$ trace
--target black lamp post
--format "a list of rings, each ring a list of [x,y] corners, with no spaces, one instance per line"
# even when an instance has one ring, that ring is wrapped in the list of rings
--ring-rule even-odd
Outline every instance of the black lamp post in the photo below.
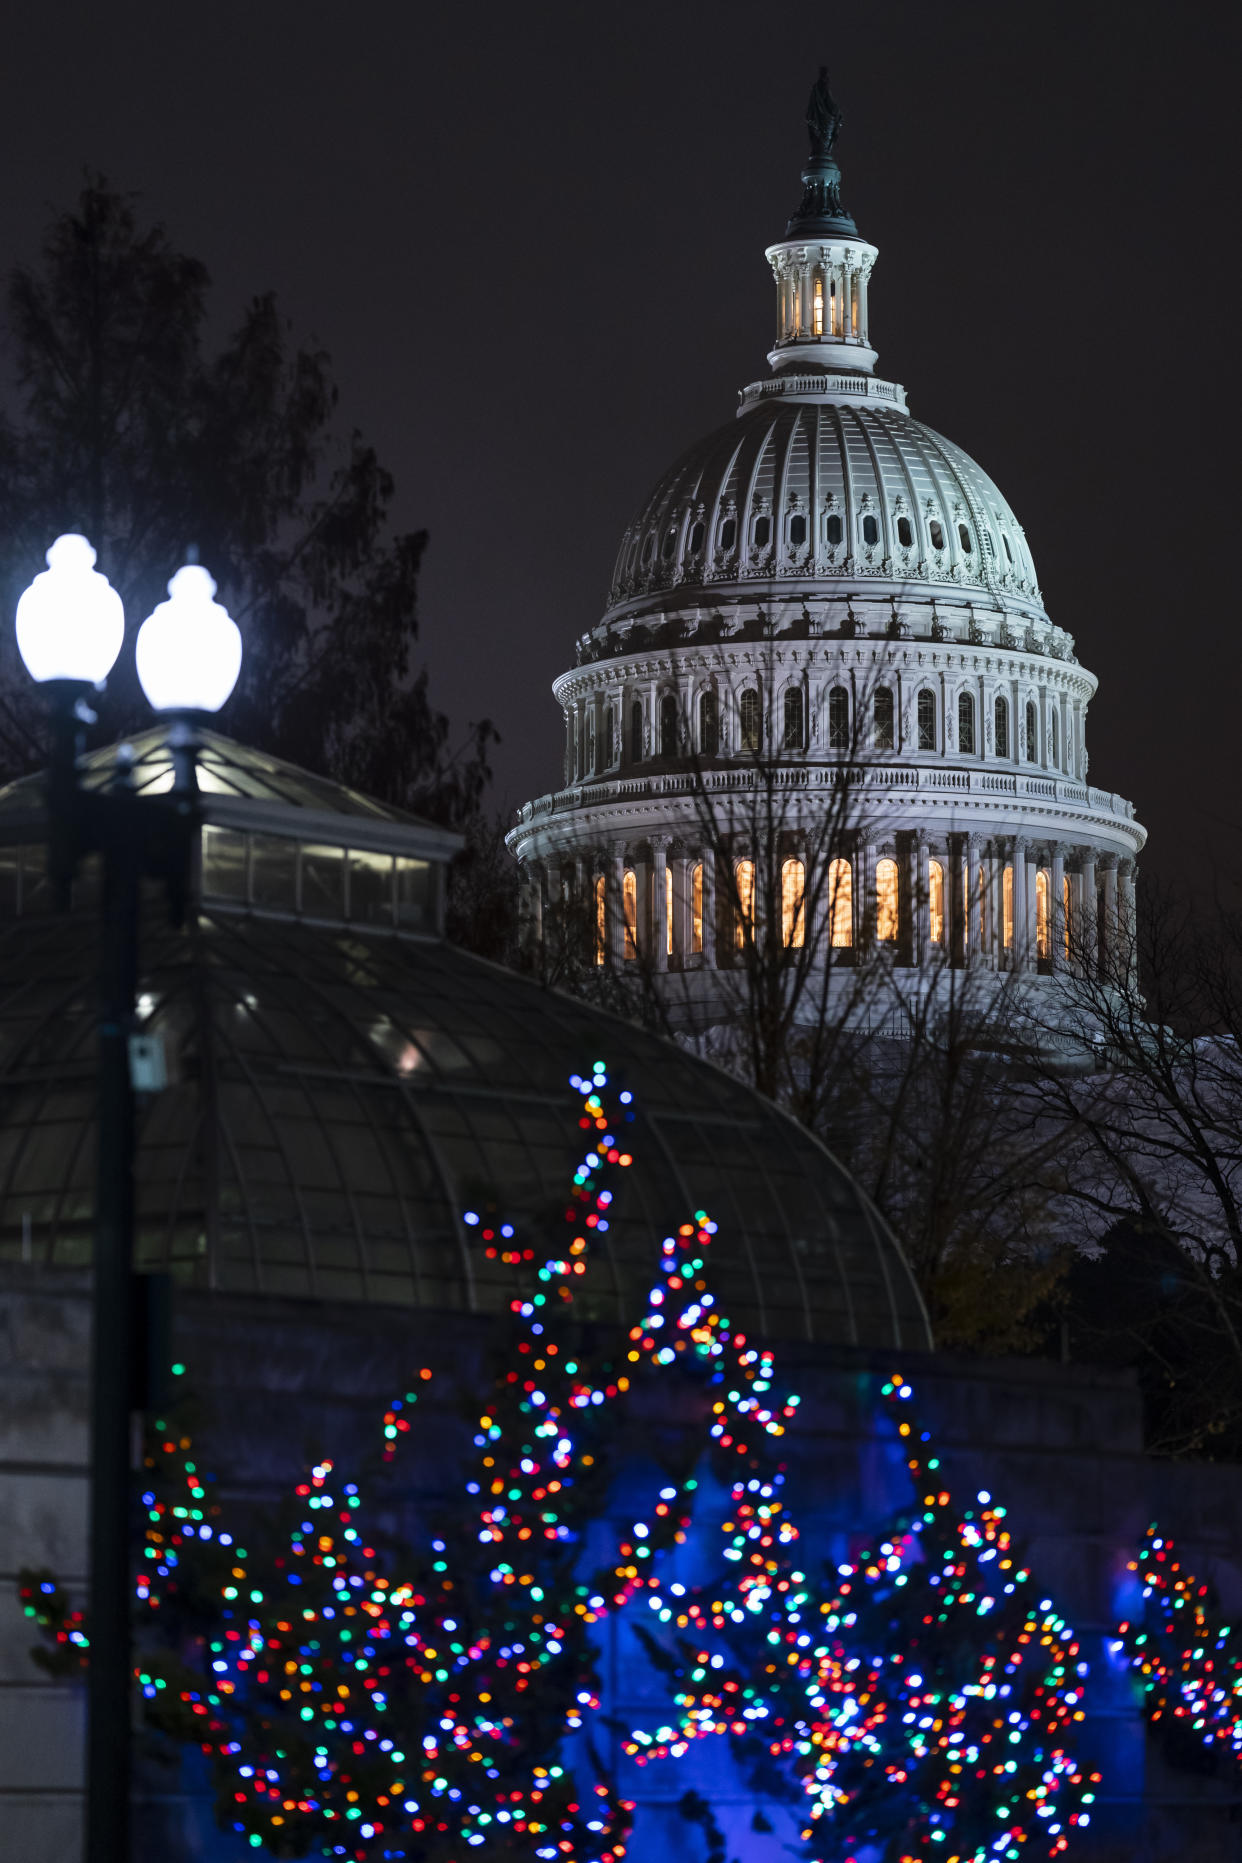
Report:
[[[103,685],[124,640],[122,601],[94,568],[95,552],[83,537],[63,536],[47,552],[48,569],[37,576],[17,606],[17,641],[27,670],[50,694],[52,756],[47,785],[49,871],[59,905],[68,907],[73,876],[84,857],[98,855],[102,869],[98,1073],[98,1161],[93,1260],[88,1711],[85,1863],[129,1863],[131,1664],[130,1458],[131,1418],[139,1385],[133,1273],[135,1102],[133,1047],[141,885],[145,878],[163,882],[175,921],[184,909],[198,811],[193,720],[224,705],[240,671],[241,643],[236,625],[213,599],[216,587],[204,568],[190,564],[169,582],[169,597],[141,627],[135,649],[139,677],[152,708],[169,717],[174,776],[172,787],[148,798],[134,793],[128,749],[118,750],[116,777],[110,787],[89,791],[79,784],[77,760],[89,693]]]

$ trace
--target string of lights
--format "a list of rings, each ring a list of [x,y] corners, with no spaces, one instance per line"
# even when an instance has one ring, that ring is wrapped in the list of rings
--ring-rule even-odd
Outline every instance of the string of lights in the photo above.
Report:
[[[1242,1761],[1242,1639],[1220,1609],[1210,1584],[1184,1568],[1170,1540],[1154,1522],[1148,1529],[1137,1557],[1129,1566],[1141,1585],[1142,1606],[1134,1619],[1120,1622],[1114,1649],[1125,1652],[1144,1689],[1148,1723],[1178,1744],[1184,1740],[1212,1749],[1236,1764]]]

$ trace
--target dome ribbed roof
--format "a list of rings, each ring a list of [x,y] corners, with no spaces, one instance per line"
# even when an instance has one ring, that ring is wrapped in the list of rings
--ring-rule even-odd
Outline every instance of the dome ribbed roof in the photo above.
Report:
[[[995,606],[1038,617],[1043,613],[1035,569],[1021,526],[995,484],[962,449],[894,406],[878,405],[879,393],[890,385],[860,379],[858,392],[878,400],[769,398],[764,392],[736,419],[691,447],[661,479],[624,535],[610,596],[611,609],[674,587],[718,589],[721,584],[791,583],[824,582],[823,595],[875,594],[877,584],[902,588],[908,596],[960,587]]]

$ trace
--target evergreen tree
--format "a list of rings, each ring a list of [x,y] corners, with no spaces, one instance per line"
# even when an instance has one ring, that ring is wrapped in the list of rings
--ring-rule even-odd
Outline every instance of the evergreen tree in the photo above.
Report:
[[[116,735],[148,720],[133,668],[133,637],[191,547],[197,547],[245,636],[242,679],[220,722],[225,732],[394,802],[461,824],[475,816],[486,777],[490,726],[479,725],[460,754],[450,747],[448,720],[431,704],[425,671],[415,666],[417,576],[426,536],[391,533],[392,479],[363,437],[336,428],[338,396],[325,352],[297,344],[271,293],[254,296],[222,343],[209,340],[209,277],[202,263],[177,249],[162,225],[140,225],[133,200],[96,178],[49,228],[38,267],[14,270],[7,292],[6,349],[14,391],[0,425],[0,596],[9,615],[57,533],[85,531],[126,606],[127,640],[104,702],[103,729]],[[0,781],[41,763],[44,747],[10,638],[0,651]]]

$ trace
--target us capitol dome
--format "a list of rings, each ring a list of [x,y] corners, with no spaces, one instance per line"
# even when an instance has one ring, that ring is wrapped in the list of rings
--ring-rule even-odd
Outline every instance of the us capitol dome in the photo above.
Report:
[[[1049,618],[1023,527],[995,483],[963,450],[910,415],[904,387],[879,377],[868,327],[876,252],[842,204],[835,148],[841,119],[822,72],[807,109],[811,148],[798,209],[766,254],[776,285],[776,335],[767,376],[741,389],[736,417],[688,449],[659,479],[623,535],[603,618],[577,641],[576,664],[553,683],[565,716],[564,786],[523,806],[507,840],[522,867],[526,938],[534,942],[562,903],[586,905],[598,963],[680,974],[659,987],[703,1022],[727,1014],[729,980],[763,911],[765,837],[771,913],[780,915],[785,943],[810,944],[843,975],[873,964],[917,990],[950,968],[1015,980],[1030,995],[1069,963],[1088,967],[1120,952],[1133,916],[1135,861],[1146,838],[1129,801],[1087,783],[1086,715],[1098,681],[1077,659],[1073,637]]]

